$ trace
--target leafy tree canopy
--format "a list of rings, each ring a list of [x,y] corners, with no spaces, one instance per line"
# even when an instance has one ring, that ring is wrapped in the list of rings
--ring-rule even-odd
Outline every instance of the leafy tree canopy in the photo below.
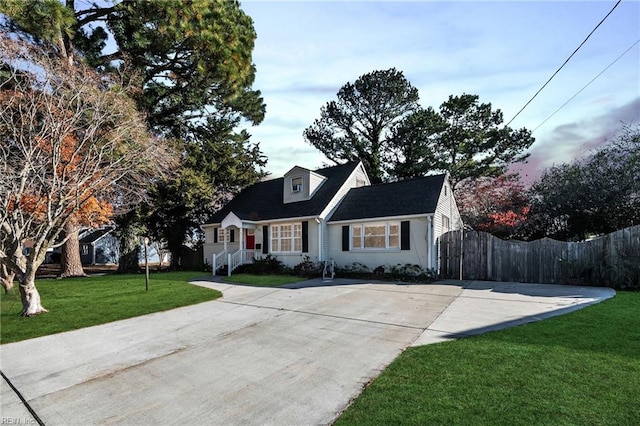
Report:
[[[0,262],[19,276],[24,315],[34,315],[44,311],[34,282],[35,272],[44,259],[49,248],[59,244],[58,237],[69,222],[95,223],[104,221],[113,207],[125,210],[145,197],[143,184],[171,168],[171,156],[163,140],[150,137],[145,123],[135,105],[118,84],[82,66],[71,67],[52,56],[48,50],[0,32],[0,59],[4,76],[0,83],[0,231]],[[28,240],[33,243],[29,253],[23,253],[23,244]]]
[[[198,136],[197,141],[186,146],[186,153],[181,170],[176,178],[158,181],[151,190],[152,198],[157,201],[147,216],[147,226],[154,238],[165,241],[169,250],[172,254],[172,267],[176,268],[180,266],[180,252],[186,236],[190,243],[199,235],[199,225],[205,222],[214,209],[223,205],[234,194],[263,177],[264,173],[258,167],[265,166],[266,160],[260,151],[258,145],[253,145],[248,142],[250,135],[245,131],[237,133],[231,132],[229,123],[214,120],[206,127],[198,129],[204,133]],[[215,193],[210,188],[216,188]]]
[[[387,147],[390,134],[395,123],[418,108],[418,90],[410,84],[401,71],[392,68],[384,71],[375,71],[361,76],[353,83],[346,83],[337,94],[338,101],[329,101],[321,110],[321,117],[303,132],[305,140],[318,149],[331,160],[337,163],[358,159],[362,160],[373,182],[383,181],[382,153]]]
[[[96,2],[41,0],[30,2],[7,0],[0,8],[10,19],[9,23],[13,30],[19,29],[38,40],[51,43],[60,56],[70,64],[82,60],[103,73],[117,76],[146,117],[148,126],[153,132],[183,144],[182,168],[188,168],[172,183],[170,179],[156,180],[151,209],[174,211],[174,201],[182,200],[185,206],[191,206],[184,214],[188,217],[200,217],[202,212],[227,196],[226,191],[236,190],[260,178],[264,161],[257,144],[249,143],[248,134],[236,130],[242,123],[259,124],[265,115],[265,106],[259,91],[252,89],[256,71],[251,57],[256,35],[251,18],[244,13],[237,0],[187,0]],[[197,176],[198,185],[184,185],[185,176]],[[192,233],[193,227],[183,227],[177,231],[186,236]],[[114,37],[115,46],[107,45],[108,33]],[[119,221],[123,229],[141,229]],[[159,235],[167,226],[159,224],[155,232]],[[177,198],[160,196],[174,192]],[[133,220],[141,215],[126,215]],[[181,188],[179,194],[171,189]],[[195,205],[189,200],[199,200]]]
[[[142,109],[148,113],[151,126],[170,133],[175,137],[184,137],[189,124],[197,127],[199,120],[213,116],[239,115],[255,124],[260,123],[264,116],[265,108],[259,92],[251,89],[255,76],[255,68],[252,63],[252,52],[256,36],[251,19],[241,10],[237,1],[175,0],[148,2],[125,0],[120,3],[106,16],[107,24],[117,43],[119,51],[98,57],[96,62],[105,67],[117,60],[126,77],[134,82],[140,91],[136,96]],[[97,10],[83,14],[85,23],[103,11]]]
[[[608,233],[623,228],[640,224],[640,144],[640,128],[625,127],[615,138],[583,159],[549,168],[532,186],[530,193],[532,207],[527,229],[529,238],[537,238],[545,236],[563,240],[582,240],[592,234]]]
[[[391,179],[400,179],[425,175],[435,171],[448,172],[454,187],[463,179],[485,177],[497,177],[505,173],[509,164],[524,161],[529,155],[523,152],[535,141],[527,129],[514,130],[506,126],[502,126],[503,116],[501,110],[493,110],[491,103],[480,103],[477,95],[464,94],[459,96],[452,96],[440,106],[439,111],[429,108],[421,110],[406,118],[395,128],[389,153],[388,170]]]
[[[393,68],[385,71],[375,71],[359,77],[355,82],[344,85],[337,94],[338,101],[331,101],[321,108],[321,117],[302,133],[306,141],[318,149],[329,159],[337,163],[361,159],[373,181],[398,180],[426,175],[435,172],[449,172],[454,187],[463,179],[487,176],[496,177],[504,174],[509,164],[526,160],[528,155],[523,152],[535,141],[527,129],[514,130],[503,125],[503,116],[500,110],[493,110],[491,103],[480,103],[477,95],[450,96],[437,111],[430,107],[422,109],[418,103],[418,92],[404,76],[402,72]]]

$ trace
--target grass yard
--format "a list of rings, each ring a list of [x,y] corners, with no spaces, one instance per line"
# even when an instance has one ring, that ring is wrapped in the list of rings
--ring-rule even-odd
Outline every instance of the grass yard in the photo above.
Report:
[[[225,282],[237,284],[244,284],[253,286],[268,287],[274,287],[299,282],[305,280],[302,278],[290,275],[265,275],[243,274],[235,274],[230,277],[224,279]]]
[[[423,424],[490,425],[636,425],[640,423],[640,293],[619,292],[615,298],[569,314],[527,325],[454,341],[408,349],[387,368],[339,418],[335,425]]]
[[[133,275],[111,275],[66,279],[38,279],[36,284],[42,299],[42,304],[49,312],[30,318],[19,317],[22,307],[17,283],[10,293],[0,295],[0,343],[8,343],[110,322],[216,299],[222,295],[218,291],[188,284],[189,280],[203,275],[202,272],[165,272],[150,275],[149,290],[145,291],[145,274]]]

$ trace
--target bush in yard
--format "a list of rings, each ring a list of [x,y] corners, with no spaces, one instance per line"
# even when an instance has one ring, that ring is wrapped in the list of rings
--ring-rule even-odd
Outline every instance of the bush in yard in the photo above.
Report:
[[[372,275],[370,268],[363,264],[358,262],[351,263],[353,264],[343,266],[335,265],[335,272],[336,276],[348,278],[370,278]]]
[[[361,279],[402,281],[411,282],[433,282],[437,277],[437,272],[433,269],[422,269],[419,265],[411,264],[398,264],[394,266],[378,266],[374,270],[359,262],[355,262],[350,265],[340,267],[336,264],[336,275],[345,278]]]
[[[295,266],[294,265],[293,271],[295,275],[303,277],[317,277],[322,276],[323,268],[323,264],[319,262],[313,262],[306,254],[303,258],[302,262]]]
[[[290,272],[290,269],[274,256],[268,254],[264,257],[259,259],[255,258],[253,264],[247,266],[247,270],[244,272],[255,274],[285,274]]]
[[[419,265],[411,264],[397,264],[391,268],[391,276],[395,279],[404,281],[419,282],[433,282],[437,277],[437,271],[433,269],[422,269]]]

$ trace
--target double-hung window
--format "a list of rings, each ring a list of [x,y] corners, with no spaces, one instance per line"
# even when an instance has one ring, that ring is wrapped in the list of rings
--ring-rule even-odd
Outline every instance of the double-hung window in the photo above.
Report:
[[[218,243],[229,242],[229,236],[228,229],[220,228],[216,228],[217,235],[217,239]]]
[[[216,241],[219,243],[230,242],[234,242],[234,240],[233,229],[227,228],[216,228],[217,236]]]
[[[271,226],[271,250],[274,252],[302,252],[302,223],[293,223],[291,224],[280,224]]]
[[[301,177],[295,177],[291,179],[292,185],[292,192],[297,193],[297,192],[301,192],[303,189],[303,178]]]
[[[396,250],[400,248],[400,226],[399,222],[387,222],[385,223],[368,223],[352,225],[351,236],[352,234],[351,245],[352,249]]]

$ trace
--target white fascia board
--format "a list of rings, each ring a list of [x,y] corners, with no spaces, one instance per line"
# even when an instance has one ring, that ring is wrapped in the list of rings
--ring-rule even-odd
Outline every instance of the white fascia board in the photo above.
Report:
[[[226,228],[230,226],[234,226],[238,228],[242,228],[242,221],[235,213],[231,212],[229,212],[221,222],[221,226],[222,228]]]
[[[433,213],[422,213],[420,214],[416,214],[395,216],[391,216],[368,218],[359,218],[346,220],[336,221],[328,221],[328,225],[333,225],[357,223],[383,222],[402,220],[409,219],[425,219],[430,216],[433,216]]]
[[[274,223],[288,223],[300,221],[305,220],[310,220],[315,219],[320,217],[313,215],[315,216],[295,217],[283,218],[273,219],[269,219],[253,222],[257,225],[264,225]]]
[[[323,218],[313,215],[315,216],[294,217],[273,219],[269,219],[254,221],[242,221],[243,227],[255,229],[259,226],[274,223],[288,223],[301,221],[306,220],[318,220],[322,223]],[[211,223],[207,224],[200,225],[201,228],[212,227],[221,227],[222,223]]]
[[[220,227],[221,224],[219,223],[206,223],[208,224],[204,224],[200,225],[200,228],[204,230],[206,228],[211,228]]]
[[[366,186],[370,186],[370,180],[361,160],[353,170],[328,204],[326,208],[320,213],[319,217],[323,220],[330,217],[335,211],[342,202],[348,190],[342,195],[340,200],[339,200],[334,204],[333,202],[339,195],[347,184],[351,181],[360,169],[363,172],[366,179]],[[351,187],[348,189],[352,189]]]
[[[309,173],[312,171],[308,169],[300,166],[294,166],[283,175],[284,178],[289,177],[295,175],[299,173]]]

